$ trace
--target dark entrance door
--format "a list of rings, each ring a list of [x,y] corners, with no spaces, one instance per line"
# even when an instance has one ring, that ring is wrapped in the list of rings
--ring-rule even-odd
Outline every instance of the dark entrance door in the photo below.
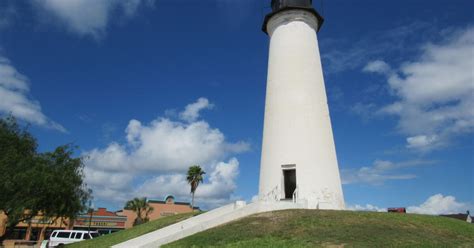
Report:
[[[286,199],[292,199],[293,194],[296,188],[296,170],[294,169],[290,169],[292,170],[283,170],[284,178],[285,200]]]

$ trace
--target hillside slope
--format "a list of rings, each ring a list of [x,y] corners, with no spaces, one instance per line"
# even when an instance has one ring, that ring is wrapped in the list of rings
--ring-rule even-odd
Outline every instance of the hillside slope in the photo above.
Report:
[[[126,241],[167,226],[181,221],[191,217],[200,213],[187,213],[185,214],[180,214],[172,216],[165,217],[139,225],[135,227],[110,234],[99,237],[95,239],[83,241],[76,243],[71,244],[66,246],[68,248],[106,248],[119,243]]]
[[[407,214],[363,212],[340,211],[302,210],[287,210],[260,214],[245,218],[186,238],[167,245],[165,247],[309,247],[421,247],[474,247],[474,224],[470,224],[457,220],[444,217]]]

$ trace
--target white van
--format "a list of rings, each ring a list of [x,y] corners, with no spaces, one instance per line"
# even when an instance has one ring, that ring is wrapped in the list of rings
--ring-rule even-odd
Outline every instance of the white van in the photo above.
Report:
[[[49,241],[48,247],[50,248],[55,247],[63,247],[64,245],[73,243],[78,242],[84,240],[91,239],[95,238],[99,236],[99,233],[96,231],[73,230],[72,230],[54,230],[51,235]]]

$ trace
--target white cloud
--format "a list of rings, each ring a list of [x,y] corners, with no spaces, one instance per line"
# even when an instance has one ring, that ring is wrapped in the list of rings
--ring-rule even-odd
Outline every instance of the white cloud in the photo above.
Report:
[[[236,180],[239,173],[239,163],[236,158],[232,158],[227,162],[220,162],[215,165],[209,166],[206,176],[209,180],[199,185],[196,191],[195,201],[205,208],[212,208],[217,206],[234,200],[233,195],[236,188],[235,180]],[[186,180],[185,173],[173,174],[158,176],[144,182],[140,187],[135,190],[135,195],[148,196],[152,195],[156,197],[160,197],[171,194],[179,199],[190,200],[190,187]]]
[[[133,17],[141,4],[148,6],[153,5],[154,1],[150,0],[34,0],[36,6],[47,14],[51,14],[60,21],[71,31],[80,35],[89,35],[95,38],[99,38],[104,35],[107,26],[111,18],[111,14],[116,10],[121,10],[125,17]]]
[[[343,34],[339,37],[327,38],[329,37],[322,38],[320,43],[323,62],[325,72],[330,74],[350,70],[357,70],[367,64],[370,59],[375,57],[379,57],[384,54],[390,53],[399,56],[397,54],[414,52],[416,45],[421,42],[417,39],[421,33],[423,37],[433,36],[434,33],[439,32],[439,28],[435,27],[432,23],[416,22],[405,25],[398,25],[394,28],[377,31],[371,30],[371,32],[361,36],[358,34],[358,39],[345,39]]]
[[[409,213],[426,214],[431,215],[450,214],[465,213],[469,208],[469,204],[456,201],[456,198],[453,196],[444,196],[441,194],[437,194],[428,198],[425,202],[418,206],[411,206],[407,208],[407,212]]]
[[[85,154],[86,160],[88,165],[95,168],[102,169],[108,171],[126,171],[129,166],[129,154],[123,146],[117,143],[110,143],[106,148],[101,150],[97,149],[90,151]]]
[[[112,173],[125,171],[141,173],[149,172],[154,173],[184,172],[190,165],[194,164],[207,165],[215,163],[230,154],[240,153],[249,149],[249,145],[244,142],[229,143],[225,141],[224,135],[217,129],[212,129],[207,122],[202,121],[191,123],[187,123],[175,122],[168,119],[161,118],[151,122],[148,126],[142,124],[136,120],[131,120],[126,130],[126,137],[127,142],[124,144],[112,143],[103,149],[94,149],[84,154],[87,158],[86,163],[90,170],[108,172]],[[104,183],[99,181],[93,184]]]
[[[239,173],[239,161],[235,158],[231,158],[227,163],[223,162],[219,162],[213,169],[209,177],[209,183],[202,186],[196,194],[196,196],[201,198],[216,199],[224,198],[232,193],[236,188],[235,180]]]
[[[420,136],[408,137],[407,140],[407,147],[409,148],[422,149],[426,147],[433,147],[433,146],[438,140],[438,139],[437,135],[425,136],[427,135],[418,135]]]
[[[201,110],[208,109],[212,109],[214,106],[205,98],[199,98],[197,102],[190,104],[186,106],[184,111],[180,113],[179,112],[179,117],[183,120],[190,122],[196,121],[199,117],[200,113]]]
[[[137,120],[131,120],[125,132],[126,142],[122,144],[115,141],[103,149],[98,148],[84,153],[86,167],[85,171],[87,183],[91,186],[97,196],[102,199],[119,203],[132,196],[141,195],[153,198],[160,198],[167,194],[174,194],[180,197],[189,196],[189,190],[185,178],[185,174],[190,165],[197,164],[201,165],[207,173],[208,181],[200,186],[196,194],[197,200],[211,204],[223,203],[233,198],[232,194],[235,189],[235,180],[238,174],[239,161],[233,158],[226,162],[221,162],[231,155],[247,151],[250,145],[241,141],[233,143],[225,141],[225,136],[220,130],[213,128],[205,121],[184,122],[176,121],[166,118],[159,118],[145,125]],[[201,98],[194,104],[190,104],[183,113],[191,106],[195,106],[205,98]],[[107,175],[116,180],[104,180]],[[207,105],[211,104],[206,99]]]
[[[407,213],[424,214],[429,215],[454,214],[461,213],[465,213],[473,205],[467,204],[469,203],[458,202],[454,196],[444,196],[441,194],[437,194],[428,198],[425,202],[418,206],[410,206],[406,208]],[[388,208],[383,208],[370,204],[364,205],[348,205],[347,210],[360,211],[367,211],[386,212]]]
[[[128,171],[104,171],[88,165],[87,166],[87,162],[84,171],[86,181],[88,185],[93,191],[93,195],[95,200],[103,200],[118,203],[119,207],[132,197],[130,193],[134,178],[134,174]]]
[[[474,28],[472,27],[460,32],[456,33],[449,39],[440,44],[428,44],[424,46],[422,55],[417,61],[405,62],[398,72],[392,72],[387,64],[379,60],[366,65],[365,71],[376,72],[386,72],[389,88],[398,100],[382,108],[378,113],[394,115],[399,117],[398,127],[399,131],[407,136],[407,147],[413,149],[424,151],[428,151],[445,146],[457,135],[474,132]]]
[[[0,56],[0,113],[7,114],[11,113],[13,116],[30,123],[40,126],[57,130],[62,132],[66,132],[65,128],[56,122],[52,121],[43,114],[39,102],[32,100],[29,96],[30,88],[28,78],[16,70],[16,69],[7,58]]]
[[[376,73],[385,74],[389,73],[391,71],[391,67],[385,62],[380,60],[374,60],[376,61],[369,62],[363,69],[363,71],[368,72],[372,72]]]
[[[365,166],[358,169],[342,169],[341,172],[342,180],[343,184],[365,183],[366,184],[379,185],[383,183],[388,180],[407,180],[416,178],[416,175],[408,173],[401,173],[397,171],[401,169],[431,164],[435,163],[433,161],[417,160],[408,161],[396,163],[389,161],[379,160],[375,160],[372,166]]]

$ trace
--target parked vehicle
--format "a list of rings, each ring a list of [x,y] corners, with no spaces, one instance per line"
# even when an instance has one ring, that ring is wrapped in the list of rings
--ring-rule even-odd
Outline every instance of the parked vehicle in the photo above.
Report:
[[[402,207],[398,208],[388,208],[388,211],[386,212],[399,213],[406,213],[406,208]]]
[[[96,231],[73,230],[72,230],[54,230],[51,235],[49,241],[48,247],[50,248],[55,247],[63,247],[64,245],[73,243],[78,242],[84,240],[91,239],[95,238],[99,236],[99,233]]]

